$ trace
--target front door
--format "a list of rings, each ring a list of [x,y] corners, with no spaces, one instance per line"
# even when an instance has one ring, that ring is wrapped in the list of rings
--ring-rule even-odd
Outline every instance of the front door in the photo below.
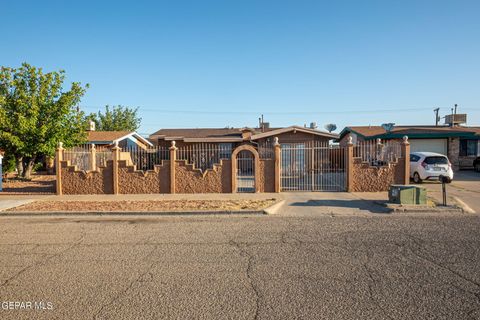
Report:
[[[238,153],[237,158],[237,192],[255,192],[255,173],[254,156],[251,151],[243,150]]]

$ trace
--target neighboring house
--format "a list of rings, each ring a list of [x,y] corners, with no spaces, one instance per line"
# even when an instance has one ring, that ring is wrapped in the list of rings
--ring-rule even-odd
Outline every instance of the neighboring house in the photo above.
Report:
[[[480,153],[480,127],[452,126],[426,126],[422,125],[416,126],[401,126],[394,126],[391,131],[387,131],[381,126],[356,126],[346,127],[341,131],[339,141],[341,145],[345,145],[348,141],[348,137],[351,136],[353,142],[378,139],[387,140],[396,139],[400,140],[407,135],[410,143],[411,152],[419,151],[440,153],[448,156],[452,164],[454,170],[473,168],[473,161]]]
[[[88,131],[87,140],[89,144],[94,144],[99,147],[110,147],[117,143],[120,147],[125,148],[132,148],[139,147],[144,149],[153,146],[151,142],[139,135],[138,133],[129,131]]]

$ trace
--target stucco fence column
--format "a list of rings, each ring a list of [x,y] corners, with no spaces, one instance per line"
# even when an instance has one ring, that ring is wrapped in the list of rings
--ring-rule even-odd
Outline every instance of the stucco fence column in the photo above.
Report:
[[[352,192],[353,190],[353,183],[354,183],[353,179],[354,177],[353,172],[354,168],[353,161],[353,149],[354,145],[353,144],[353,140],[351,136],[349,136],[347,145],[346,149],[347,153],[346,166],[346,185],[347,183],[346,190],[348,192]]]
[[[115,142],[115,146],[112,149],[113,169],[112,167],[113,180],[112,178],[113,184],[113,194],[119,194],[119,163],[118,163],[120,159],[120,147],[118,146],[118,142]]]
[[[63,194],[62,189],[62,184],[61,163],[63,160],[63,151],[64,151],[62,142],[59,142],[58,146],[56,150],[55,162],[56,180],[56,193],[57,195],[61,195]]]
[[[171,142],[171,147],[169,148],[170,156],[170,193],[175,195],[176,191],[176,184],[175,177],[177,149],[175,140]]]
[[[410,144],[408,140],[408,136],[404,136],[403,138],[402,147],[402,155],[404,159],[404,179],[403,184],[408,185],[410,182]]]
[[[278,137],[274,137],[274,143],[275,163],[275,177],[274,184],[275,182],[274,191],[278,194],[281,190],[281,146],[279,142]]]
[[[90,157],[89,161],[90,165],[90,169],[91,171],[95,171],[97,167],[96,164],[96,150],[94,142],[93,144],[92,142],[89,157]]]
[[[260,162],[259,155],[257,151],[253,146],[249,145],[241,145],[235,149],[232,154],[231,167],[232,165],[232,177],[231,181],[232,185],[232,193],[237,193],[237,156],[240,152],[245,150],[249,151],[253,154],[254,158],[254,171],[255,175],[254,180],[254,185],[255,193],[258,193],[260,189],[259,182],[259,178]]]

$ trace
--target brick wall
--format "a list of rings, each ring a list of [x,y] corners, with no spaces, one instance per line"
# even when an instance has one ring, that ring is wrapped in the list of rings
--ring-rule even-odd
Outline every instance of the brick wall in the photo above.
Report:
[[[350,191],[357,192],[375,192],[388,191],[390,184],[403,184],[405,175],[404,163],[404,158],[401,158],[396,162],[383,166],[372,166],[365,162],[362,162],[360,158],[353,158],[353,168],[352,172],[353,176],[353,185]]]

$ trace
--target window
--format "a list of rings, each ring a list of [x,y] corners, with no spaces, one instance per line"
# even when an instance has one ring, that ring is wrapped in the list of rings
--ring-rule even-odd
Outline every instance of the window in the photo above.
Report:
[[[448,164],[448,160],[446,157],[440,156],[432,156],[430,157],[426,157],[424,161],[427,165],[444,164]]]
[[[478,148],[478,141],[480,140],[469,140],[465,139],[460,141],[460,150],[459,155],[462,156],[477,156]]]
[[[420,158],[419,156],[412,154],[410,156],[410,162],[417,162]]]

